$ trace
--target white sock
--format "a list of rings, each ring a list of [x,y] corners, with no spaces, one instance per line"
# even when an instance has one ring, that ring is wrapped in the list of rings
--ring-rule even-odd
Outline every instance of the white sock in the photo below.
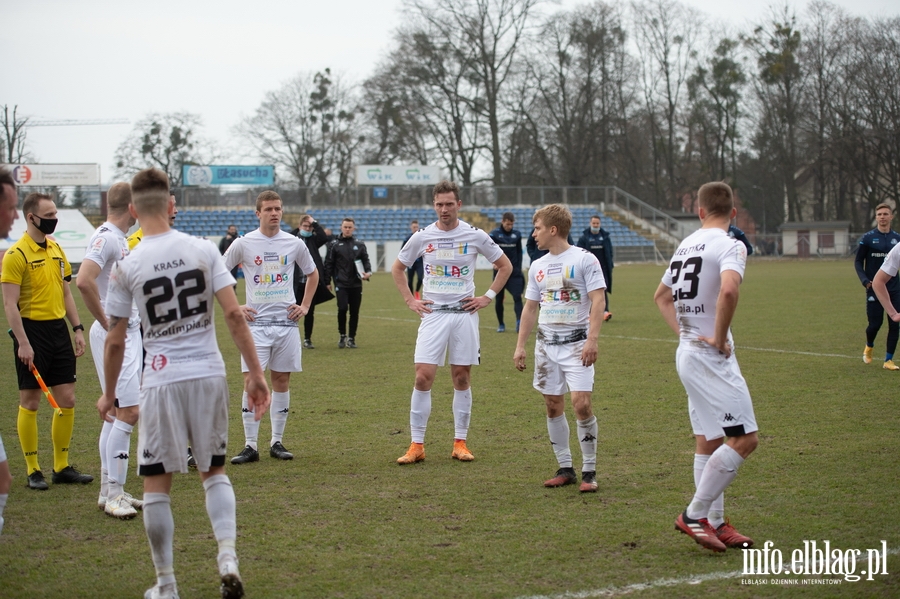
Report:
[[[737,452],[727,445],[723,443],[709,458],[705,466],[694,496],[687,510],[687,516],[692,519],[707,518],[714,499],[720,496],[736,476],[738,469],[744,460]]]
[[[104,497],[108,497],[108,482],[107,478],[108,472],[108,439],[115,421],[111,422],[104,420],[99,439],[99,450],[101,462],[101,489],[100,494]]]
[[[219,554],[228,553],[235,556],[236,524],[236,502],[233,487],[228,476],[224,474],[210,476],[203,483],[206,494],[206,507],[216,540],[219,544]]]
[[[123,493],[127,475],[129,458],[130,438],[134,426],[120,420],[116,420],[110,433],[107,444],[108,474],[108,498],[112,499]]]
[[[286,392],[272,392],[272,396],[270,410],[270,419],[272,430],[272,436],[270,446],[282,441],[290,404],[290,391]]]
[[[410,422],[410,426],[412,442],[419,443],[424,443],[424,439],[428,421],[430,417],[431,409],[431,391],[419,391],[414,388],[411,399]]]
[[[164,493],[145,493],[143,497],[144,502],[143,517],[146,532],[151,549],[151,553],[157,576],[157,585],[175,584],[173,560],[174,521],[172,515],[169,495]]]
[[[571,468],[573,463],[569,444],[570,429],[565,414],[563,414],[558,417],[554,418],[547,417],[547,426],[552,448],[555,452],[558,463],[561,468]]]
[[[596,417],[592,415],[588,420],[577,420],[577,431],[583,458],[583,463],[582,472],[596,472],[596,463],[598,426]]]
[[[0,494],[0,535],[2,532],[4,521],[3,517],[2,517],[4,509],[6,505],[8,497],[8,494]]]
[[[245,435],[245,444],[256,450],[258,449],[258,441],[259,421],[256,421],[254,412],[249,407],[248,395],[245,390],[242,395],[242,418]]]
[[[455,439],[460,439],[465,440],[467,437],[467,432],[469,427],[473,400],[470,388],[462,391],[455,390],[452,404],[452,408],[454,416],[455,430]]]
[[[722,493],[711,504],[707,517],[713,528],[718,528],[724,521],[724,493]],[[695,488],[699,487],[701,477],[706,464],[708,462],[710,455],[704,454],[695,454],[694,459],[694,476]]]

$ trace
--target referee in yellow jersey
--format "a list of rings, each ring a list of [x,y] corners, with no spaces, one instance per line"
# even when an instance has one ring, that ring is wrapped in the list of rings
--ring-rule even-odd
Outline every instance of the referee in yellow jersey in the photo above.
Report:
[[[24,199],[23,212],[27,225],[26,233],[4,254],[0,276],[5,314],[12,331],[20,400],[17,428],[27,467],[29,489],[46,490],[48,486],[38,461],[37,411],[43,392],[31,371],[32,365],[36,366],[44,381],[51,388],[61,411],[53,417],[51,433],[54,450],[53,484],[90,483],[94,477],[79,472],[67,462],[74,422],[76,359],[85,352],[84,332],[69,285],[71,278],[71,267],[60,245],[47,236],[54,232],[58,221],[56,205],[48,194],[31,193]],[[69,321],[75,334],[74,353],[65,317]]]

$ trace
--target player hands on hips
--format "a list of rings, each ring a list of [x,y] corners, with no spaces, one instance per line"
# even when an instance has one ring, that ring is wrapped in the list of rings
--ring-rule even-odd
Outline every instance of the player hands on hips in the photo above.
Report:
[[[452,405],[455,428],[455,437],[451,458],[470,462],[475,459],[466,444],[473,400],[470,385],[471,365],[480,363],[479,311],[489,305],[510,276],[512,265],[500,247],[483,231],[459,219],[458,215],[461,204],[458,185],[446,180],[435,185],[433,192],[433,206],[438,220],[412,236],[403,247],[391,269],[395,285],[409,308],[421,317],[414,358],[415,368],[415,383],[411,398],[410,419],[411,443],[406,453],[396,460],[401,466],[425,460],[424,439],[432,405],[431,391],[437,369],[449,358],[454,393]],[[497,274],[485,295],[475,296],[474,274],[478,253],[496,266]],[[422,298],[416,298],[410,290],[404,273],[419,257],[423,257],[425,277]]]
[[[591,398],[599,335],[605,308],[604,292],[606,284],[599,261],[588,251],[569,244],[568,239],[572,218],[570,211],[563,205],[548,205],[537,211],[533,218],[534,229],[532,235],[539,249],[548,252],[533,262],[529,268],[524,307],[513,360],[517,370],[524,371],[526,367],[526,341],[537,324],[533,386],[545,399],[548,433],[559,467],[554,477],[544,481],[544,487],[560,487],[577,483],[569,441],[570,429],[565,413],[565,391],[569,390],[576,417],[578,437],[582,454],[582,473],[581,492],[597,492],[596,465],[598,424],[592,410]]]
[[[747,259],[747,250],[743,243],[728,236],[727,229],[736,212],[731,188],[723,182],[703,184],[698,193],[701,228],[683,240],[671,260],[654,297],[665,321],[680,339],[676,355],[676,369],[688,396],[689,414],[695,438],[694,474],[695,493],[688,507],[676,518],[675,528],[705,548],[722,553],[727,547],[746,548],[753,545],[753,540],[737,532],[724,515],[724,491],[734,479],[740,466],[758,445],[757,425],[750,394],[733,352],[734,346],[730,326],[736,308]]]

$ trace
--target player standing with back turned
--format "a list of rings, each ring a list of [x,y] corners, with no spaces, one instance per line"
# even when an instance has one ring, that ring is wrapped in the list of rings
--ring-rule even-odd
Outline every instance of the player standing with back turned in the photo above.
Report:
[[[224,470],[228,436],[228,389],[225,366],[216,341],[214,300],[221,305],[229,331],[249,370],[244,387],[258,419],[270,405],[269,392],[243,312],[233,290],[234,281],[214,244],[170,229],[168,219],[174,210],[165,173],[151,168],[137,173],[132,181],[134,215],[139,218],[145,234],[142,242],[129,256],[117,262],[111,273],[106,306],[109,322],[104,358],[106,390],[115,390],[122,364],[132,302],[138,306],[144,333],[145,365],[141,386],[138,455],[139,474],[144,477],[144,521],[158,583],[145,593],[145,599],[178,599],[173,553],[174,526],[170,497],[173,472],[187,472],[187,446],[191,444],[205,492],[206,507],[218,546],[218,564],[223,598],[241,598],[244,592],[236,555],[236,503],[233,487]],[[105,419],[115,397],[104,395],[96,402],[101,418]]]
[[[715,182],[703,185],[698,193],[701,228],[683,240],[672,258],[654,297],[665,321],[681,339],[675,356],[677,371],[688,395],[689,414],[695,438],[694,474],[696,491],[690,505],[676,518],[675,529],[690,536],[699,544],[712,551],[723,552],[728,547],[751,547],[754,541],[737,532],[724,517],[724,491],[734,479],[740,466],[758,445],[758,429],[748,388],[737,363],[730,326],[737,307],[739,292],[747,260],[747,250],[743,243],[727,235],[728,226],[736,214],[731,187],[724,183]]]

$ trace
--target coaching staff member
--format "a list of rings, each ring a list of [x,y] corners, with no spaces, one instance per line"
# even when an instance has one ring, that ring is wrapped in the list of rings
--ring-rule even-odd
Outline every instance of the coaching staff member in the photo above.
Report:
[[[371,275],[371,266],[365,244],[354,237],[355,221],[348,217],[343,219],[341,226],[341,235],[328,245],[325,261],[325,282],[333,281],[338,304],[339,348],[356,348],[355,337],[357,331],[362,294],[362,280],[368,280]],[[349,309],[349,336],[347,335],[346,322]],[[357,266],[356,261],[361,261],[362,273]]]
[[[868,322],[863,358],[864,363],[868,364],[872,362],[874,341],[884,319],[884,310],[876,295],[872,285],[876,275],[883,264],[887,255],[900,241],[900,234],[890,229],[894,211],[889,204],[883,203],[877,206],[875,212],[877,227],[861,236],[855,262],[855,268],[861,283],[866,288],[866,311]],[[892,359],[900,337],[900,325],[889,318],[886,345],[886,351],[883,368],[887,370],[900,370]],[[886,281],[886,289],[890,301],[895,308],[900,306],[900,278],[895,275]]]
[[[71,279],[71,267],[60,245],[47,236],[54,232],[58,221],[56,205],[48,194],[32,193],[25,198],[23,211],[27,226],[26,233],[3,256],[0,280],[6,317],[14,337],[14,349],[20,401],[17,428],[27,467],[29,488],[45,491],[48,487],[38,462],[38,441],[37,410],[43,393],[30,369],[35,365],[53,394],[60,408],[60,414],[53,418],[51,433],[54,451],[53,483],[90,483],[94,477],[79,472],[67,463],[74,422],[76,366],[75,359],[85,353],[84,331],[69,286]],[[75,335],[74,353],[65,317],[70,322]]]

